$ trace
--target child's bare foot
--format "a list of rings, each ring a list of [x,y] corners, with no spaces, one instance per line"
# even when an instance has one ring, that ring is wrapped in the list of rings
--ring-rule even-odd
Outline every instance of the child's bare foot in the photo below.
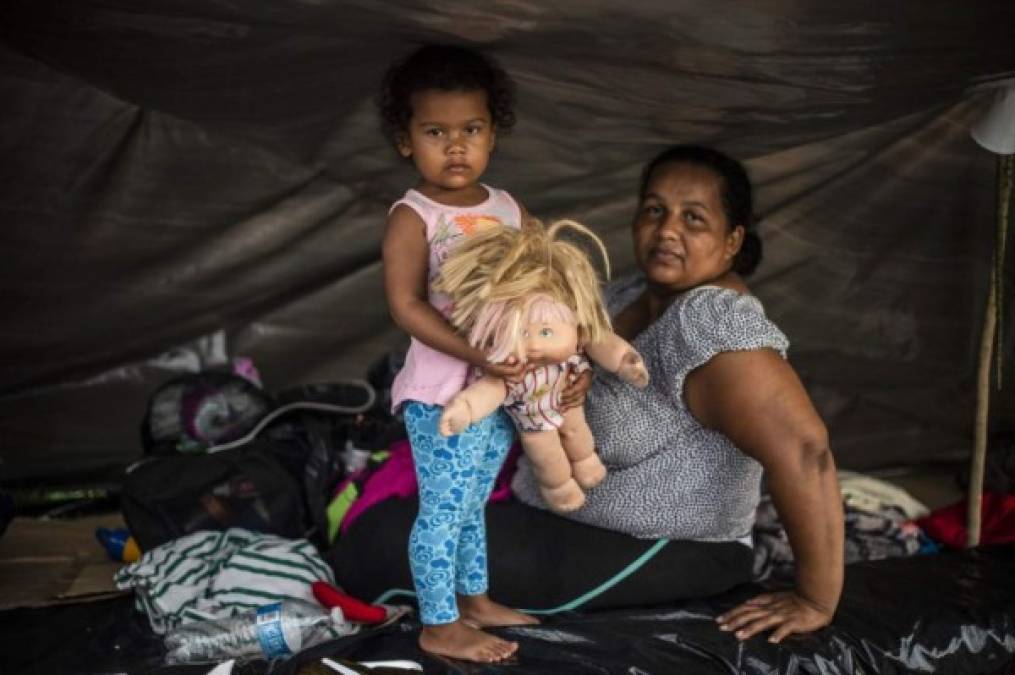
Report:
[[[419,639],[419,645],[424,651],[451,658],[486,663],[501,661],[508,658],[518,650],[517,642],[510,642],[483,632],[466,624],[460,619],[452,623],[437,625],[427,625],[423,627]]]
[[[477,627],[488,627],[537,624],[540,622],[536,618],[500,604],[493,601],[485,594],[471,595],[457,595],[459,611],[464,621]]]

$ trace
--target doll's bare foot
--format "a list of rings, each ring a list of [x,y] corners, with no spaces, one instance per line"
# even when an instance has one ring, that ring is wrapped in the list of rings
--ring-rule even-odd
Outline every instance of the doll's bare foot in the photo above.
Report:
[[[570,512],[578,509],[585,503],[585,495],[576,481],[572,477],[558,487],[541,487],[540,491],[546,503],[552,510],[560,512]]]
[[[597,455],[593,454],[585,458],[574,462],[571,465],[574,478],[580,487],[587,489],[599,484],[606,477],[606,469]]]
[[[444,436],[451,436],[462,432],[472,422],[471,415],[471,408],[465,400],[460,398],[455,398],[446,406],[441,416],[438,427],[440,434]]]
[[[493,601],[485,594],[468,596],[464,595],[457,595],[458,605],[463,621],[476,627],[488,627],[539,624],[538,619]]]
[[[621,360],[621,364],[617,372],[618,376],[638,388],[643,388],[647,386],[649,382],[649,374],[640,355],[634,351],[627,351]]]
[[[437,625],[427,625],[422,628],[419,640],[420,647],[425,651],[442,656],[470,661],[488,663],[501,661],[513,655],[518,649],[518,643],[504,640],[467,625],[460,619],[452,623]]]

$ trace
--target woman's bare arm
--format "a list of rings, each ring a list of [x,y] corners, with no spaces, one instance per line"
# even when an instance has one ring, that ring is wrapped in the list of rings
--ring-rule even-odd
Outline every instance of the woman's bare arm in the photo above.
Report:
[[[691,412],[705,426],[723,433],[742,451],[758,460],[764,467],[770,493],[787,532],[796,563],[796,582],[794,592],[763,594],[718,617],[719,624],[743,640],[763,630],[773,629],[770,640],[777,642],[789,634],[809,631],[829,624],[837,606],[842,588],[844,533],[842,502],[826,429],[793,368],[775,352],[767,349],[722,353],[689,375],[685,383],[685,396]]]

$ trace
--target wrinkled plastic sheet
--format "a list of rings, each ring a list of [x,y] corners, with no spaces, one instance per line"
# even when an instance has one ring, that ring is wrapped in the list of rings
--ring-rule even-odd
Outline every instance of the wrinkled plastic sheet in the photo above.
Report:
[[[520,642],[519,656],[507,664],[480,666],[431,657],[417,649],[418,625],[411,621],[319,645],[273,667],[259,660],[241,665],[236,675],[321,673],[320,658],[327,657],[358,661],[410,659],[423,665],[427,673],[681,673],[834,674],[934,672],[1001,675],[1015,672],[1015,545],[857,564],[847,567],[843,598],[831,627],[774,645],[758,637],[743,643],[717,630],[712,617],[757,592],[757,587],[743,587],[713,598],[665,606],[557,616],[538,626],[495,629],[494,633]],[[161,666],[162,646],[127,597],[114,600],[35,610],[16,610],[0,613],[0,673],[205,673],[211,666]]]

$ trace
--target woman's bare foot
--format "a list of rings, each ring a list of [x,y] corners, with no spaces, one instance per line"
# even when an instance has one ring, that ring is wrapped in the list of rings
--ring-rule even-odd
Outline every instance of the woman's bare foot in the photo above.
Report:
[[[460,619],[448,624],[432,625],[423,625],[419,639],[419,645],[424,651],[451,658],[477,662],[489,663],[501,661],[513,655],[518,649],[518,643],[507,641],[472,627]]]
[[[540,622],[536,618],[500,604],[493,601],[485,594],[478,595],[457,595],[459,611],[464,621],[476,627],[488,627],[537,624]]]

